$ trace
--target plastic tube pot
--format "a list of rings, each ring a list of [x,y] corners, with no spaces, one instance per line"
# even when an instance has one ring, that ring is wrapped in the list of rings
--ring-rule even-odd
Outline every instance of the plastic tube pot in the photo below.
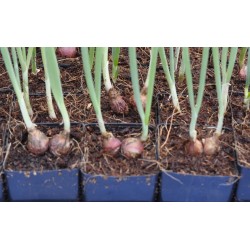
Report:
[[[10,201],[79,201],[79,168],[69,169],[65,169],[45,170],[40,170],[34,171],[31,166],[30,171],[8,170],[8,161],[4,170],[6,178],[7,188],[7,199]],[[49,124],[41,123],[40,125],[51,127],[59,127],[59,124]],[[26,169],[29,169],[27,165]]]
[[[160,200],[166,202],[222,202],[231,201],[233,197],[236,183],[238,179],[238,176],[221,176],[195,175],[191,174],[177,173],[169,170],[162,170],[161,173],[160,196]],[[157,134],[159,138],[159,129],[161,125],[159,125],[157,129]],[[161,145],[157,145],[157,152],[160,152],[159,147]]]
[[[81,169],[82,180],[83,196],[83,201],[103,201],[107,202],[114,201],[118,202],[141,201],[155,201],[156,197],[156,189],[158,182],[158,178],[159,172],[146,175],[136,176],[137,175],[119,177],[113,176],[109,176],[90,174],[86,173]],[[122,128],[128,127],[129,128],[141,128],[141,124],[119,124],[121,125],[113,124],[106,124],[107,129],[111,132],[111,129],[117,129],[117,131]],[[99,127],[95,124],[90,125],[96,129]],[[151,129],[154,133],[154,129],[152,126]]]

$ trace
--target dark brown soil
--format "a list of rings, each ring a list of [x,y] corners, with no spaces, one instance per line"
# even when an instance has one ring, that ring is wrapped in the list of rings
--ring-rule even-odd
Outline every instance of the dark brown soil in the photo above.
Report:
[[[191,110],[188,95],[186,94],[179,96],[179,102],[181,110],[180,113],[175,110],[172,103],[172,99],[170,95],[166,93],[167,94],[158,94],[158,105],[159,123],[169,123],[189,126],[191,119]],[[203,99],[202,104],[199,115],[198,114],[197,124],[211,126],[217,126],[218,118],[218,101],[215,90],[213,85],[207,85],[206,88]],[[229,105],[227,111],[224,118],[224,127],[231,128],[231,113]]]
[[[99,131],[93,127],[87,125],[86,129],[86,133],[83,139],[81,146],[83,150],[86,163],[82,162],[82,167],[83,171],[89,173],[94,174],[107,175],[118,176],[139,175],[143,175],[155,173],[158,171],[158,165],[155,159],[156,155],[155,149],[156,150],[154,134],[154,130],[150,131],[148,140],[144,144],[144,151],[141,157],[137,159],[127,159],[120,153],[115,157],[110,156],[102,153],[102,140]],[[116,137],[122,141],[124,139],[130,137],[140,137],[141,130],[140,126],[136,128],[137,127],[123,127],[109,126],[108,128],[111,133]]]
[[[237,154],[238,162],[242,165],[248,167],[250,167],[250,156],[249,152],[250,144],[250,111],[245,108],[243,102],[244,104],[244,95],[238,94],[237,95],[236,93],[232,95],[232,110],[233,116],[233,125],[235,137],[235,146]]]
[[[11,91],[2,90],[2,92],[0,88],[0,123],[4,121],[7,122],[9,119],[10,113],[11,109],[10,111],[13,95]]]
[[[159,151],[160,161],[163,168],[169,170],[180,173],[187,173],[197,175],[210,175],[208,176],[219,175],[225,176],[238,175],[234,165],[233,135],[232,131],[225,131],[222,135],[220,139],[221,150],[216,154],[212,156],[205,156],[203,153],[201,156],[195,157],[189,156],[185,154],[184,149],[184,144],[189,140],[188,127],[184,126],[185,125],[175,126],[173,125],[172,127],[166,126],[159,126]],[[199,134],[198,139],[200,139],[212,136],[214,129],[208,128],[199,128],[196,129]],[[167,136],[170,129],[170,134],[169,139]]]
[[[50,118],[48,112],[48,107],[47,103],[46,96],[43,95],[39,96],[30,96],[31,105],[34,113],[34,115],[32,118],[33,122],[37,123],[52,122],[62,123],[62,117],[58,107],[53,99],[53,104],[54,108],[57,118],[56,120]],[[81,94],[68,93],[70,94],[66,94],[64,98],[65,104],[69,114],[71,122],[82,122],[86,120],[87,116],[87,111],[84,109],[88,107],[84,101],[85,97]],[[22,121],[22,117],[17,100],[16,99],[13,103],[12,117],[15,119]]]

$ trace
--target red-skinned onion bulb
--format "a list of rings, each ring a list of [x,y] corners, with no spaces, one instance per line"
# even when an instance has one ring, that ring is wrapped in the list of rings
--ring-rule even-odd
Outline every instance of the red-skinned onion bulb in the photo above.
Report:
[[[136,158],[140,157],[143,152],[144,148],[143,144],[140,139],[136,138],[127,138],[123,140],[121,148],[121,151],[124,156],[128,158]]]
[[[142,91],[141,89],[141,94],[140,96],[142,104],[144,110],[146,109],[147,95],[147,88],[145,87],[143,87]],[[134,97],[135,96],[131,96],[130,100],[130,104],[134,107],[136,107],[136,103]]]
[[[56,156],[59,156],[68,154],[71,148],[71,142],[69,136],[69,135],[70,134],[62,132],[64,133],[57,134],[52,137],[50,141],[50,152]]]
[[[58,47],[57,51],[59,56],[69,58],[75,58],[77,54],[77,50],[76,47]]]
[[[197,156],[203,153],[203,146],[201,142],[197,139],[195,141],[191,140],[188,141],[185,145],[185,150],[186,154],[190,155],[191,156]]]
[[[239,76],[241,80],[246,80],[247,70],[247,66],[246,65],[242,65],[244,66],[240,69]]]
[[[35,128],[29,131],[28,132],[28,138],[27,147],[28,151],[35,155],[41,155],[45,153],[48,149],[49,145],[49,139],[44,133],[39,130]]]
[[[214,135],[212,137],[206,138],[202,140],[203,145],[204,149],[204,154],[207,155],[213,155],[219,151],[220,147],[219,140],[218,136]]]
[[[113,134],[108,134],[108,135],[104,137],[103,142],[103,149],[105,153],[109,154],[114,156],[115,155],[119,152],[121,144],[122,144],[120,140],[112,135]]]
[[[126,102],[125,102],[123,97],[118,93],[118,91],[113,88],[111,88],[108,93],[109,95],[109,100],[111,108],[115,113],[120,114],[127,114],[128,112],[128,106]]]

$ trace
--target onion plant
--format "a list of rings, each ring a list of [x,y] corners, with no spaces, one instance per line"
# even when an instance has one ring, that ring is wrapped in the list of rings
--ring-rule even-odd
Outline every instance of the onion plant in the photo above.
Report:
[[[147,101],[147,97],[148,87],[149,81],[150,71],[148,71],[146,80],[145,81],[142,88],[140,93],[140,97],[142,104],[144,110],[145,110]],[[130,103],[133,107],[137,108],[137,106],[134,95],[130,97]],[[150,51],[150,59],[149,68],[151,68],[152,62],[152,48]]]
[[[134,158],[139,157],[142,153],[144,148],[142,143],[147,140],[148,136],[149,123],[150,117],[151,109],[153,94],[155,79],[156,66],[158,53],[159,48],[152,48],[151,59],[148,76],[148,82],[146,103],[145,112],[144,110],[141,98],[141,94],[140,90],[138,74],[136,54],[136,50],[134,47],[130,47],[129,50],[130,72],[131,72],[132,83],[134,95],[134,99],[141,119],[142,125],[142,133],[140,138],[126,138],[122,143],[122,154],[129,158]]]
[[[28,48],[28,52],[27,52],[25,47],[17,47],[16,49],[19,62],[21,66],[22,74],[22,86],[24,98],[28,112],[31,117],[33,116],[33,111],[30,102],[29,93],[28,76],[28,72],[30,65],[31,60],[33,52],[33,47]]]
[[[54,110],[53,101],[52,103],[51,88],[51,83],[50,79],[48,75],[48,67],[46,61],[45,55],[45,51],[44,48],[41,48],[42,61],[43,61],[44,66],[45,82],[46,94],[48,109],[49,117],[52,119],[56,119],[56,115]]]
[[[212,155],[219,150],[219,137],[221,136],[222,132],[224,117],[227,109],[228,101],[228,95],[230,82],[233,70],[235,63],[238,48],[236,47],[230,49],[229,63],[227,63],[229,48],[224,46],[222,49],[221,58],[220,60],[219,49],[218,47],[213,47],[212,50],[214,66],[215,79],[216,83],[216,88],[218,99],[219,106],[218,117],[218,121],[217,125],[216,130],[212,137],[203,140],[204,148],[204,153],[208,155]],[[221,68],[220,66],[221,63]]]
[[[96,115],[98,123],[103,139],[103,151],[111,155],[115,155],[119,152],[121,144],[120,140],[114,137],[114,135],[106,130],[101,110],[100,96],[101,90],[101,78],[102,66],[103,58],[105,54],[106,48],[96,48],[95,67],[95,83],[93,80],[90,64],[88,49],[87,47],[82,47],[81,49],[83,64],[83,68],[85,75],[87,86],[90,96]]]
[[[113,111],[118,114],[127,114],[128,112],[128,106],[124,99],[120,94],[113,86],[110,79],[109,68],[108,51],[108,47],[104,47],[106,48],[103,48],[103,57],[102,64],[103,78],[106,92],[108,93],[109,97],[110,106]]]
[[[50,47],[44,47],[46,48],[41,48],[43,57],[43,62],[45,66],[48,78],[51,85],[52,92],[58,107],[63,118],[64,128],[63,132],[52,137],[50,141],[50,150],[53,154],[58,156],[66,154],[70,151],[71,146],[70,135],[70,121],[68,113],[64,102],[64,98],[62,88],[60,77],[60,73],[56,56],[54,48]]]
[[[164,48],[162,46],[159,50],[160,57],[164,72],[166,76],[167,82],[168,82],[172,98],[173,104],[176,110],[180,111],[180,108],[177,93],[176,89],[175,76],[176,63],[178,60],[179,53],[176,53],[176,57],[174,57],[174,53],[173,48],[170,48],[170,68],[169,68],[167,59]],[[177,50],[176,50],[177,52],[179,51]]]
[[[35,124],[32,121],[29,115],[28,111],[23,94],[21,88],[20,81],[19,77],[18,64],[16,56],[16,50],[13,48],[12,50],[13,64],[7,47],[3,47],[2,46],[1,51],[2,55],[5,65],[16,95],[25,124],[28,132],[28,136],[27,149],[32,153],[36,155],[40,155],[45,153],[47,150],[49,146],[49,140],[47,136],[39,130],[37,129]]]
[[[186,153],[193,156],[197,156],[203,152],[203,146],[201,142],[197,139],[197,135],[196,126],[199,113],[201,106],[204,93],[205,84],[207,68],[209,55],[209,48],[203,48],[201,68],[200,72],[199,85],[198,94],[196,100],[194,95],[193,86],[191,67],[189,53],[189,48],[185,47],[184,49],[183,47],[183,58],[185,65],[185,70],[187,85],[189,101],[191,109],[191,120],[189,128],[189,135],[190,139],[185,145],[185,149]]]

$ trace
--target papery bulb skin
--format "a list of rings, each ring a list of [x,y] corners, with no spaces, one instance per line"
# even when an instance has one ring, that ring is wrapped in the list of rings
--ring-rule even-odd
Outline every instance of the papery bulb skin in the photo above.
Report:
[[[241,80],[246,80],[247,72],[247,66],[246,65],[242,65],[244,66],[240,69],[239,76]]]
[[[33,129],[29,131],[28,132],[28,137],[27,148],[29,152],[35,155],[41,155],[45,153],[48,150],[49,146],[49,139],[44,133],[37,129]]]
[[[124,156],[128,158],[136,158],[140,157],[143,152],[144,148],[143,144],[140,139],[136,138],[127,138],[123,140],[121,148],[121,151]]]
[[[49,148],[50,146],[50,151],[53,155],[58,156],[66,155],[70,152],[71,146],[71,142],[68,133],[60,133],[55,135],[50,139],[50,143]]]
[[[111,88],[108,93],[109,95],[109,100],[111,108],[116,114],[128,114],[128,110],[129,111],[127,103],[125,102],[123,97],[118,93],[118,91],[113,88]]]
[[[220,145],[218,137],[215,134],[214,136],[207,138],[206,138],[202,140],[204,149],[204,154],[207,155],[212,155],[216,154],[219,150],[220,149]]]
[[[201,142],[197,139],[195,141],[191,140],[188,141],[185,145],[185,150],[186,154],[190,155],[191,156],[198,156],[202,154],[203,152],[203,146]]]
[[[62,57],[71,58],[75,58],[77,55],[77,51],[76,47],[58,47],[57,50],[58,55]]]
[[[147,89],[148,88],[144,87],[143,88],[141,91],[140,99],[141,99],[143,109],[145,110],[146,109],[147,95]],[[134,95],[130,97],[130,103],[135,109],[136,107],[136,103],[134,97]]]
[[[121,142],[118,138],[116,138],[112,135],[110,136],[109,136],[103,139],[103,149],[105,153],[115,156],[113,155],[116,155],[119,151],[122,143]]]

